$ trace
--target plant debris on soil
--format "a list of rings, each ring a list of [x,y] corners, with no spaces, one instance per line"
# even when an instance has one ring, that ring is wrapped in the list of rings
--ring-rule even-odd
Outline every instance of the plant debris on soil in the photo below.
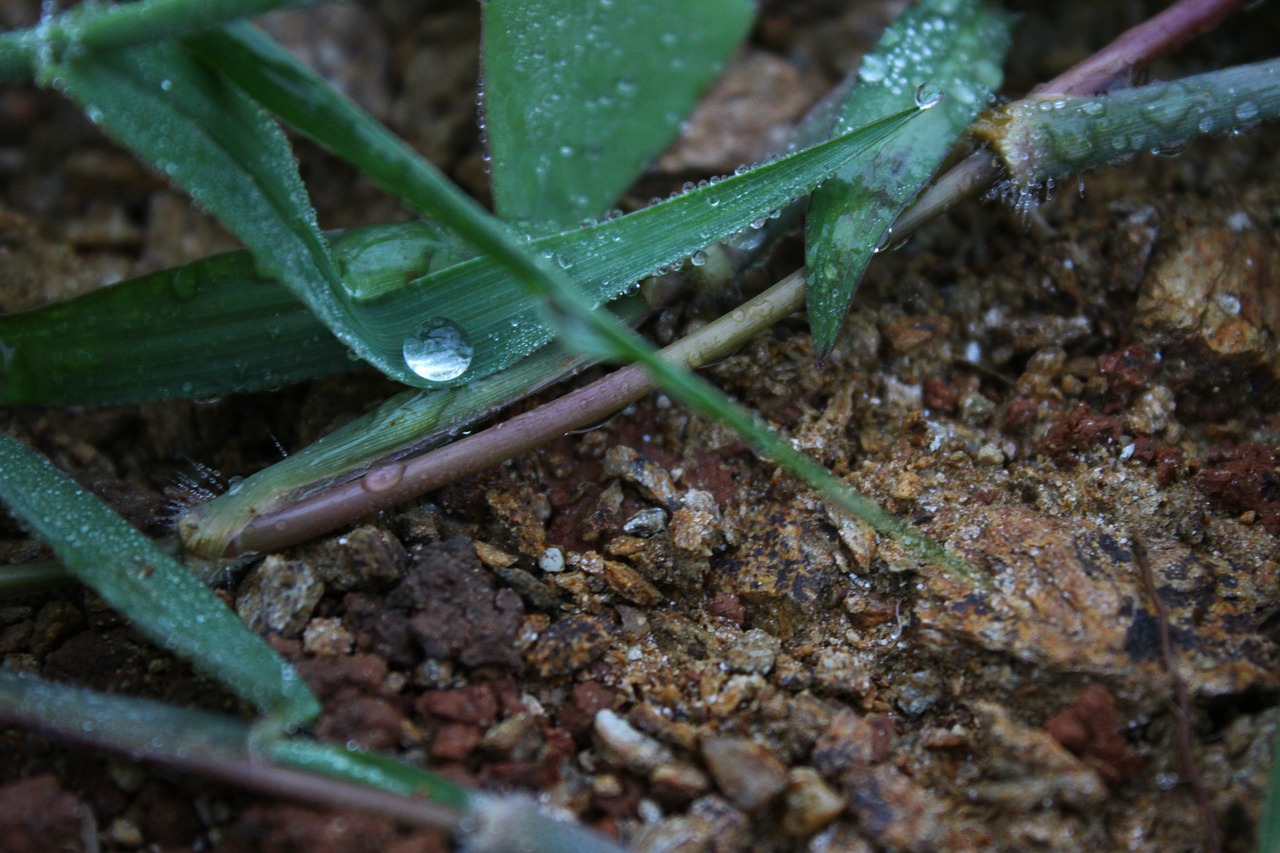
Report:
[[[1278,137],[1268,129],[1194,144],[1177,157],[1143,157],[1069,181],[1030,214],[989,202],[965,204],[873,263],[837,348],[817,367],[803,317],[783,323],[706,373],[862,492],[966,557],[980,578],[923,565],[751,454],[732,433],[655,395],[591,431],[565,438],[344,532],[267,558],[219,587],[220,595],[294,663],[325,704],[315,735],[395,754],[476,787],[525,793],[643,851],[1194,850],[1207,832],[1180,753],[1175,674],[1189,694],[1191,755],[1228,851],[1253,850],[1278,721],[1276,608],[1280,598],[1280,354]],[[52,95],[11,87],[0,92],[0,274],[7,311],[228,247],[228,238]],[[354,813],[325,813],[63,746],[22,730],[0,732],[0,824],[7,849],[450,850],[448,839]],[[152,533],[164,529],[191,478],[243,476],[376,404],[387,384],[361,372],[267,395],[86,410],[7,409],[3,424]],[[757,34],[701,110],[753,128],[754,153],[717,121],[696,117],[645,186],[727,171],[755,157],[870,45],[899,4],[826,4],[765,4]],[[343,8],[369,40],[334,45],[370,107],[473,190],[484,182],[474,128],[475,4],[381,4]],[[236,701],[140,639],[92,593],[74,587],[0,604],[0,650],[6,667],[115,692],[235,713]],[[1026,7],[1009,68],[1010,91],[1024,91],[1155,10],[1084,6]],[[330,159],[302,145],[302,167],[327,228],[404,216]],[[1278,18],[1270,7],[1249,13],[1156,70],[1169,77],[1266,55]],[[646,329],[663,344],[730,307],[732,295],[699,294]],[[27,559],[41,551],[5,519],[5,558]]]

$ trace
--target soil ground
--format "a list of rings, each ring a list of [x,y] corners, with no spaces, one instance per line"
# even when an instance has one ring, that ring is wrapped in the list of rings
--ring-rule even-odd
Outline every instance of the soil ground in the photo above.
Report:
[[[838,348],[818,367],[802,317],[786,322],[706,373],[874,500],[967,555],[979,580],[923,566],[832,511],[721,428],[654,396],[609,421],[323,540],[273,556],[220,591],[296,665],[326,704],[316,735],[394,753],[481,787],[530,793],[641,850],[1201,850],[1205,829],[1184,761],[1171,670],[1190,692],[1189,747],[1228,851],[1252,850],[1277,726],[1276,611],[1280,599],[1279,360],[1280,187],[1275,130],[1265,126],[1245,135],[1195,142],[1176,156],[1144,156],[1064,182],[1032,211],[970,201],[873,263]],[[17,310],[234,245],[229,238],[52,95],[14,87],[0,92],[0,268],[4,310]],[[8,731],[0,734],[0,823],[8,849],[445,850],[447,840],[352,813],[318,812]],[[177,503],[257,469],[375,404],[389,389],[365,373],[256,396],[95,409],[12,409],[0,414],[6,427],[152,532],[163,533]],[[484,192],[474,113],[476,6],[385,2],[335,11],[311,29],[295,18],[281,30],[333,41],[351,91],[465,185]],[[752,43],[635,199],[751,161],[867,48],[901,4],[767,3]],[[77,588],[0,603],[0,650],[7,666],[110,691],[234,711],[235,701],[140,639],[95,596]],[[1128,2],[1026,7],[1009,64],[1009,92],[1049,78],[1154,10]],[[1280,31],[1276,8],[1247,12],[1151,72],[1167,78],[1268,56]],[[327,228],[402,218],[405,214],[328,158],[304,148],[301,164]],[[740,294],[710,294],[669,310],[648,328],[662,342],[726,310]],[[40,553],[7,521],[2,549],[10,561]],[[36,4],[15,3],[6,27],[34,18]],[[795,268],[794,244],[759,279]]]

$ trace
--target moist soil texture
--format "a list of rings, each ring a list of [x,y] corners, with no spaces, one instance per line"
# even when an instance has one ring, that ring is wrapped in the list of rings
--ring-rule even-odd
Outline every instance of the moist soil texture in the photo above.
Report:
[[[836,349],[818,365],[803,317],[784,322],[704,373],[852,485],[969,561],[976,576],[928,566],[833,509],[721,427],[654,394],[605,423],[226,576],[217,592],[297,667],[325,705],[314,735],[389,753],[486,790],[523,793],[641,851],[1200,850],[1211,812],[1226,851],[1253,850],[1278,720],[1275,617],[1280,596],[1280,349],[1280,175],[1276,129],[1267,125],[1062,179],[1031,206],[972,199],[874,260]],[[52,93],[12,86],[0,92],[0,308],[13,312],[234,246],[221,229]],[[0,825],[7,850],[445,851],[451,840],[351,811],[319,811],[9,729],[0,734]],[[11,408],[0,413],[6,430],[53,460],[151,535],[166,535],[178,512],[374,406],[394,389],[370,373],[355,373],[267,394],[89,409]],[[268,25],[466,187],[483,197],[485,177],[475,118],[477,4],[379,2],[272,16]],[[751,41],[627,205],[758,159],[871,45],[903,4],[813,2],[765,3]],[[93,593],[74,586],[0,603],[0,652],[7,667],[106,691],[245,715],[234,699],[137,635]],[[1017,94],[1069,67],[1159,7],[1130,3],[1025,5],[1008,65],[1007,90]],[[1148,72],[1164,79],[1268,57],[1280,32],[1277,8],[1246,11]],[[327,229],[404,218],[406,213],[332,159],[300,143],[301,167]],[[695,294],[644,327],[664,344],[726,311],[745,295],[798,265],[795,239],[729,293]],[[0,548],[11,563],[43,555],[15,522],[1,521]],[[12,2],[0,12],[5,27],[34,21],[38,4]]]

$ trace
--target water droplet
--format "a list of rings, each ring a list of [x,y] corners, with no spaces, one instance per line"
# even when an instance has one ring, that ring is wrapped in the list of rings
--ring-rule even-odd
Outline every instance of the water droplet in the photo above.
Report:
[[[167,92],[172,90],[173,84],[171,79],[165,78],[160,83],[160,87],[163,91]]]
[[[465,331],[457,323],[442,317],[435,317],[422,322],[404,339],[403,354],[407,366],[420,377],[433,381],[448,381],[461,376],[470,366],[474,353],[472,345]]]
[[[1203,133],[1209,133],[1213,131],[1216,126],[1216,121],[1214,117],[1210,116],[1204,116],[1198,123],[1199,130]]]
[[[1100,101],[1090,100],[1082,103],[1080,109],[1085,115],[1097,117],[1104,114],[1106,110],[1105,105]]]
[[[1257,117],[1259,113],[1259,108],[1257,104],[1251,101],[1244,101],[1237,106],[1235,112],[1236,119],[1242,121],[1248,121]]]
[[[893,237],[893,229],[891,225],[885,229],[880,236],[876,244],[873,248],[873,254],[877,254],[885,251],[889,249],[892,243]]]
[[[942,91],[931,92],[927,90],[928,84],[921,84],[915,89],[914,96],[915,105],[921,110],[932,108],[942,101],[944,94]]]
[[[391,462],[376,467],[367,472],[361,480],[361,487],[367,492],[375,494],[387,491],[399,483],[403,477],[405,470],[405,465],[401,462]]]
[[[708,259],[708,254],[704,251],[700,250],[692,254],[689,261],[693,266],[698,267],[705,265]]]

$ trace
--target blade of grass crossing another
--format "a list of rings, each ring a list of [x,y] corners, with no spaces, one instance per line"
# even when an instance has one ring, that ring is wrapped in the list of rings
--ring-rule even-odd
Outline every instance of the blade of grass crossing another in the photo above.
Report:
[[[196,578],[98,499],[12,437],[0,433],[0,499],[40,537],[73,574],[131,620],[140,632],[187,660],[281,724],[299,724],[314,718],[320,710],[317,700],[295,671]]]
[[[366,343],[387,359],[410,357],[415,366],[411,385],[437,387],[467,383],[508,366],[545,344],[552,336],[539,306],[554,287],[568,286],[585,294],[596,306],[612,300],[642,279],[759,220],[810,191],[842,164],[885,139],[905,121],[908,113],[888,116],[813,147],[620,218],[526,242],[480,208],[389,131],[252,26],[238,25],[188,41],[189,47],[283,119],[363,170],[382,187],[419,211],[445,224],[481,253],[480,257],[448,267],[348,308],[360,316]],[[412,357],[432,350],[440,358]]]
[[[942,101],[895,137],[880,145],[874,155],[853,161],[836,172],[812,195],[806,227],[808,313],[817,351],[821,357],[833,347],[859,281],[875,251],[891,239],[891,223],[919,191],[1001,83],[1001,61],[1010,41],[1010,15],[985,8],[978,0],[925,0],[905,11],[884,34],[875,50],[862,60],[858,82],[841,111],[836,130],[860,126],[875,117],[910,106],[916,97],[943,97]]]
[[[77,102],[91,119],[182,188],[223,223],[252,253],[259,275],[280,280],[352,350],[394,378],[412,378],[400,358],[388,359],[366,344],[369,333],[346,307],[338,267],[319,229],[289,145],[280,129],[258,106],[220,76],[195,61],[175,44],[163,43],[101,53],[77,54],[49,68],[52,83]]]
[[[597,306],[632,288],[639,280],[685,262],[699,250],[759,221],[817,186],[831,171],[886,139],[909,119],[914,111],[905,111],[876,121],[834,139],[616,219],[534,240],[528,247],[559,268],[564,285]],[[441,270],[365,304],[373,326],[387,336],[381,346],[396,346],[419,325],[440,319],[459,329],[471,345],[468,369],[454,378],[437,380],[430,385],[462,384],[504,368],[547,343],[554,336],[543,311],[548,289],[527,290],[528,280],[514,280],[490,258],[481,257]]]

